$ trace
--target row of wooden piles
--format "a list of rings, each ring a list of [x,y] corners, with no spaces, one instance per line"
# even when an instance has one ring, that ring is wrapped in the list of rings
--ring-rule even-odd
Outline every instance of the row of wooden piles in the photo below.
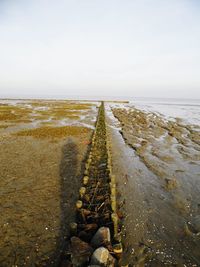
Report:
[[[116,198],[116,184],[115,177],[112,173],[112,166],[110,142],[107,132],[107,126],[106,128],[104,103],[102,102],[99,110],[94,133],[92,139],[90,152],[86,161],[82,185],[79,191],[79,199],[76,203],[76,222],[71,224],[71,235],[76,237],[92,246],[91,244],[98,234],[97,235],[98,230],[105,229],[109,230],[111,236],[110,243],[108,239],[106,244],[104,244],[112,257],[116,259],[112,266],[118,266],[118,261],[122,253],[122,249],[119,225],[118,222]],[[88,262],[79,266],[89,266],[90,259],[88,257]],[[71,238],[75,241],[75,237]]]

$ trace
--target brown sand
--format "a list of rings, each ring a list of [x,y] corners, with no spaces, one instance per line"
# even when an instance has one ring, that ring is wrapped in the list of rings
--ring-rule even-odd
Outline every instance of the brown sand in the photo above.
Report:
[[[69,233],[68,226],[74,217],[74,204],[77,198],[80,181],[80,175],[83,161],[92,132],[89,128],[77,126],[51,127],[37,127],[28,122],[25,124],[18,121],[14,121],[12,116],[13,126],[3,127],[0,130],[0,205],[1,214],[0,219],[0,266],[34,266],[52,266],[56,266],[59,260],[60,251],[65,244],[64,240]],[[32,110],[24,115],[14,119],[18,120],[21,118],[26,119]],[[2,125],[8,125],[8,122],[1,120]],[[40,100],[38,106],[44,105]],[[10,107],[9,110],[17,109],[14,107]],[[81,110],[81,105],[79,105],[77,109]],[[23,109],[25,104],[19,104],[23,107]],[[7,115],[7,119],[12,118]]]

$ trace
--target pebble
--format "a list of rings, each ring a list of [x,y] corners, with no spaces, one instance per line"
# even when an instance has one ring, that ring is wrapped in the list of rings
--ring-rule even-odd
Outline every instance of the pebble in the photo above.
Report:
[[[171,179],[167,178],[165,180],[166,184],[166,188],[169,190],[175,189],[177,186],[177,181],[175,179]]]
[[[196,215],[198,216],[193,217],[191,221],[191,222],[188,223],[188,227],[191,232],[196,234],[200,234],[200,215]]]

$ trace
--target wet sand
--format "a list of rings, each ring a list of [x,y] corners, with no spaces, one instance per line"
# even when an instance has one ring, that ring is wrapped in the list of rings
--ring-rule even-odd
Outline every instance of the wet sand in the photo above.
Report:
[[[154,113],[142,111],[134,108],[113,108],[112,112],[107,106],[108,120],[113,140],[113,163],[116,175],[118,179],[119,199],[123,216],[123,240],[126,252],[124,258],[125,263],[129,262],[134,266],[175,266],[199,266],[200,258],[199,249],[200,245],[199,232],[200,199],[199,195],[200,185],[200,167],[199,158],[200,154],[199,137],[199,132],[195,130],[193,126],[189,125],[182,125],[178,119],[174,122],[165,120],[160,116]]]
[[[74,204],[77,199],[83,163],[94,125],[94,119],[96,115],[96,108],[95,104],[81,106],[68,103],[70,102],[59,103],[59,101],[48,103],[41,101],[28,104],[26,101],[17,105],[12,103],[7,106],[0,105],[1,110],[0,149],[0,208],[1,212],[0,223],[1,230],[0,235],[0,266],[57,266],[59,261],[59,256],[65,244],[65,240],[69,234],[68,224],[73,220],[75,215]],[[48,120],[52,116],[52,112],[45,114],[45,118],[38,117],[33,114],[41,110],[45,110],[51,106],[54,110],[59,105],[62,110],[64,105],[68,112],[75,107],[81,115],[87,110],[87,116],[81,120],[84,126],[75,119],[67,118],[65,112],[59,113],[55,120]],[[50,128],[43,128],[44,119],[51,122]],[[63,128],[62,124],[64,119],[66,120]],[[36,105],[38,110],[33,109]]]
[[[74,205],[78,197],[85,157],[96,118],[98,103],[94,103],[78,101],[30,101],[14,100],[1,102],[0,108],[0,208],[2,216],[0,218],[0,266],[58,266],[60,252],[65,249],[65,241],[69,234],[68,224],[74,220],[75,216]],[[200,266],[200,194],[200,129],[199,125],[186,124],[179,118],[169,120],[154,112],[146,112],[122,103],[119,108],[110,103],[106,103],[106,116],[111,136],[112,158],[113,171],[116,176],[118,192],[119,217],[122,223],[122,233],[124,249],[124,254],[121,260],[121,265],[140,266]]]

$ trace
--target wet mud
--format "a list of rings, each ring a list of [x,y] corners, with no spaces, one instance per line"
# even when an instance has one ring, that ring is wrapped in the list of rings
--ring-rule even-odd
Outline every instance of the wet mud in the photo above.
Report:
[[[200,262],[200,256],[199,249],[200,245],[199,228],[200,211],[199,207],[200,199],[199,195],[200,187],[200,165],[199,128],[192,125],[184,125],[179,120],[171,121],[164,120],[162,117],[154,113],[146,112],[133,108],[113,108],[112,111],[108,108],[107,113],[113,139],[113,151],[115,166],[115,171],[118,178],[119,193],[119,201],[121,201],[121,209],[124,214],[124,240],[126,255],[130,263],[134,266],[199,266]]]
[[[86,242],[90,243],[92,237],[85,226],[95,227],[110,226],[112,237],[114,236],[113,205],[122,226],[121,230],[124,252],[120,262],[121,266],[200,266],[200,126],[187,124],[178,118],[172,121],[165,119],[157,113],[142,111],[133,107],[123,108],[117,108],[110,103],[106,103],[106,122],[110,139],[110,153],[113,161],[108,159],[105,125],[100,125],[101,130],[95,141],[92,152],[95,157],[89,154],[91,139],[96,120],[98,104],[69,101],[48,101],[18,100],[5,102],[0,104],[0,207],[1,214],[0,221],[0,266],[4,267],[13,266],[59,266],[62,260],[68,256],[68,241],[71,235],[70,227],[76,220],[80,226],[76,235]],[[116,209],[116,202],[112,204],[112,187],[104,182],[110,182],[110,171],[111,167],[117,183],[117,199],[118,209]],[[75,204],[79,205],[78,198],[84,207],[84,213],[77,212]],[[115,258],[113,247],[108,246],[110,252]]]
[[[14,122],[12,117],[7,116],[7,121],[2,118],[1,123],[4,127],[0,129],[0,207],[1,214],[0,219],[0,266],[4,267],[13,266],[58,266],[60,259],[60,255],[65,248],[65,242],[69,234],[69,223],[74,220],[75,214],[74,204],[76,200],[81,181],[81,176],[83,169],[83,165],[93,130],[90,128],[78,126],[60,126],[56,123],[50,127],[44,128],[39,120],[37,124],[31,122],[20,121],[18,117]],[[7,114],[11,114],[16,107],[11,105],[7,111]],[[90,116],[89,124],[93,125],[92,116]],[[25,108],[27,101],[21,105]],[[43,105],[41,100],[39,106]]]

